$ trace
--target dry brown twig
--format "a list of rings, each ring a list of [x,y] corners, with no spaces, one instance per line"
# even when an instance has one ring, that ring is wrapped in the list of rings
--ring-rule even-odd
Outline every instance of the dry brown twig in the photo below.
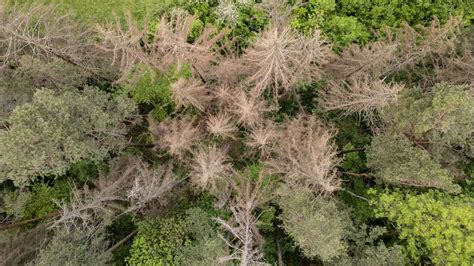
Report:
[[[248,48],[243,58],[254,74],[248,80],[255,85],[256,94],[261,94],[266,88],[271,88],[275,99],[293,90],[295,85],[303,81],[311,81],[318,78],[322,75],[323,71],[322,65],[326,64],[332,55],[330,47],[322,38],[320,32],[316,30],[310,38],[296,33],[288,27],[280,28],[276,26],[272,26],[259,37],[252,47]]]
[[[213,79],[217,80],[221,85],[226,86],[236,86],[246,77],[251,75],[251,69],[247,67],[244,63],[242,59],[235,55],[231,54],[221,58],[218,63],[217,67],[213,70]]]
[[[0,7],[2,16],[0,19],[0,51],[2,51],[0,58],[0,66],[16,61],[23,55],[31,55],[46,61],[50,61],[54,58],[59,59],[71,65],[89,73],[96,78],[110,80],[108,73],[103,70],[105,63],[108,59],[105,55],[100,53],[96,48],[94,40],[94,32],[76,22],[69,13],[60,13],[54,5],[35,4],[27,7],[21,7],[15,5],[7,10],[6,4]]]
[[[406,23],[397,31],[395,41],[400,49],[399,56],[388,71],[384,75],[386,75],[402,68],[411,68],[425,58],[435,55],[443,55],[455,51],[456,45],[459,41],[458,37],[461,29],[462,17],[450,17],[443,26],[440,22],[435,16],[432,22],[428,27],[423,28],[421,34]]]
[[[172,176],[171,167],[165,166],[157,170],[150,170],[146,164],[134,158],[125,158],[114,162],[109,173],[105,176],[101,176],[95,188],[92,189],[86,186],[82,189],[74,188],[71,203],[58,202],[61,209],[61,215],[53,223],[50,227],[57,228],[64,228],[67,230],[72,230],[77,227],[86,227],[90,224],[94,224],[98,218],[108,220],[113,219],[119,215],[131,212],[135,212],[141,209],[150,202],[161,198],[164,194],[172,189],[178,183]]]
[[[377,116],[378,112],[384,107],[397,101],[399,94],[404,88],[404,86],[396,83],[388,84],[381,80],[372,80],[368,76],[364,77],[352,78],[347,82],[342,84],[333,83],[324,91],[320,93],[320,105],[327,110],[343,110],[343,115],[350,115],[356,113],[367,119],[369,125],[374,126],[378,125]]]
[[[147,23],[141,28],[130,14],[126,14],[126,24],[124,27],[118,18],[114,22],[104,27],[98,26],[98,32],[102,34],[103,40],[102,48],[114,53],[115,62],[120,61],[119,65],[122,72],[122,76],[119,82],[126,80],[128,76],[136,65],[140,63],[162,71],[167,69],[173,64],[188,63],[202,79],[204,74],[212,68],[211,62],[216,60],[217,56],[216,51],[216,44],[226,34],[226,30],[218,31],[210,25],[206,27],[198,38],[192,43],[188,43],[188,38],[191,32],[195,18],[182,10],[177,10],[171,14],[162,17],[158,26],[152,35]]]
[[[438,55],[450,53],[454,50],[457,43],[461,20],[461,17],[452,17],[442,26],[439,21],[436,17],[432,22],[430,26],[423,28],[420,33],[406,23],[394,34],[387,30],[385,39],[376,42],[370,43],[363,47],[355,45],[351,45],[344,49],[341,54],[333,59],[329,65],[335,78],[342,79],[354,78],[360,76],[364,77],[368,76],[375,80],[382,79],[388,75],[402,69],[409,69],[427,57],[437,54]]]
[[[232,214],[232,217],[229,221],[225,221],[220,218],[216,219],[219,224],[235,238],[236,242],[230,240],[221,236],[228,246],[232,248],[234,252],[230,255],[220,258],[220,264],[232,260],[239,260],[241,265],[258,265],[263,263],[263,254],[259,246],[260,235],[257,228],[258,222],[258,217],[253,213],[258,207],[272,199],[273,195],[272,190],[274,185],[266,175],[266,171],[261,170],[257,179],[253,181],[247,176],[241,173],[234,172],[233,178],[229,179],[231,186],[235,193],[235,197],[231,199],[229,203]]]
[[[333,57],[328,67],[332,75],[336,79],[349,79],[349,78],[369,76],[375,78],[377,78],[387,71],[392,61],[396,56],[397,48],[397,44],[384,41],[379,41],[370,43],[362,47],[356,44],[352,44],[343,50],[339,56]]]
[[[119,67],[122,76],[115,82],[120,82],[129,76],[136,65],[140,63],[152,67],[163,70],[157,59],[160,58],[160,51],[155,41],[145,42],[141,41],[147,39],[148,26],[146,22],[142,30],[129,12],[125,12],[125,16],[126,25],[123,25],[119,18],[116,15],[115,21],[104,26],[98,25],[97,30],[102,38],[102,42],[99,46],[102,50],[113,53],[113,60],[111,64]]]
[[[192,147],[201,139],[201,129],[194,126],[194,120],[190,118],[185,117],[180,119],[171,119],[158,123],[152,118],[148,118],[149,126],[149,130],[152,134],[158,147],[167,151],[171,155],[176,156],[181,159],[186,153],[191,151]]]
[[[474,33],[470,33],[473,37],[470,39],[467,37],[462,40],[459,45],[458,51],[445,58],[443,57],[439,60],[436,61],[434,65],[435,69],[435,82],[446,81],[457,84],[474,84]]]
[[[234,139],[238,129],[237,128],[233,120],[232,116],[224,112],[219,112],[218,114],[209,116],[206,122],[206,127],[208,132],[213,135],[225,138],[229,138]]]
[[[263,123],[252,128],[245,142],[247,146],[252,148],[257,149],[262,157],[267,157],[270,153],[278,138],[278,133],[276,125],[272,121],[268,120]]]
[[[272,150],[273,156],[268,159],[266,163],[272,171],[284,175],[285,182],[292,183],[297,183],[317,189],[323,193],[329,194],[339,189],[341,183],[336,173],[336,166],[340,163],[341,159],[337,157],[337,150],[333,140],[336,133],[335,129],[327,127],[315,117],[310,115],[301,115],[293,120],[287,121],[276,142]]]
[[[345,115],[357,113],[365,117],[373,128],[377,130],[377,113],[385,106],[395,101],[403,89],[402,85],[384,82],[389,75],[401,70],[412,70],[416,64],[422,64],[432,62],[435,57],[445,57],[453,52],[458,42],[459,27],[462,19],[458,17],[452,17],[444,25],[440,24],[439,20],[435,19],[430,26],[423,28],[421,33],[405,23],[395,35],[387,31],[387,39],[378,41],[361,48],[355,45],[349,46],[336,58],[329,65],[334,79],[326,90],[321,92],[321,105],[327,110],[343,110]]]
[[[171,85],[171,92],[177,108],[194,106],[193,107],[203,112],[208,104],[211,100],[212,96],[206,86],[201,84],[198,80],[181,78]]]
[[[24,231],[15,232],[7,233],[3,233],[2,238],[3,238],[0,242],[0,257],[1,265],[26,265],[30,261],[36,256],[38,251],[44,243],[48,236],[48,232],[47,228],[44,224],[40,224],[32,229]]]
[[[251,127],[256,125],[262,122],[264,118],[265,113],[273,111],[275,108],[271,106],[263,100],[261,96],[248,93],[244,91],[239,91],[234,95],[230,95],[231,99],[228,100],[231,102],[231,113],[235,116],[238,123],[242,125]]]
[[[219,84],[213,91],[214,98],[217,100],[217,105],[222,109],[227,109],[231,108],[229,107],[232,103],[234,100],[234,96],[240,88],[238,88],[232,87],[226,84]]]
[[[199,147],[193,154],[192,162],[190,166],[191,170],[190,178],[192,184],[200,189],[208,190],[213,195],[219,195],[221,189],[226,186],[226,178],[229,174],[231,170],[230,158],[228,156],[225,149],[219,148],[215,145],[212,145],[207,147],[203,146]]]

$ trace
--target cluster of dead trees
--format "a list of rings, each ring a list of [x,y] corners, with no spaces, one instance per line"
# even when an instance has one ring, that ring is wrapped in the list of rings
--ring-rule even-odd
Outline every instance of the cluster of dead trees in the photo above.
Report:
[[[346,115],[358,114],[366,118],[375,133],[383,127],[378,118],[380,109],[396,101],[406,86],[416,85],[428,88],[441,79],[464,84],[473,81],[474,63],[471,47],[459,37],[461,32],[460,19],[455,16],[442,25],[437,20],[420,31],[404,24],[398,31],[381,33],[380,40],[361,47],[352,44],[337,54],[317,29],[309,36],[294,31],[280,18],[270,22],[268,26],[243,53],[238,54],[228,48],[225,29],[206,26],[195,40],[190,40],[194,16],[178,10],[162,17],[155,28],[147,24],[140,26],[131,15],[127,15],[124,22],[118,18],[107,25],[88,28],[79,24],[66,14],[59,15],[54,7],[40,5],[27,9],[10,9],[0,6],[0,74],[21,68],[25,58],[32,58],[44,66],[59,63],[69,66],[71,72],[85,79],[131,86],[138,81],[133,74],[139,65],[154,71],[164,72],[173,67],[190,66],[192,78],[180,78],[169,87],[176,111],[161,122],[148,115],[147,123],[154,150],[168,154],[170,159],[156,170],[140,160],[131,158],[114,160],[109,173],[102,176],[97,184],[75,189],[70,202],[60,203],[61,211],[50,225],[55,228],[85,227],[96,224],[97,219],[113,218],[126,213],[141,212],[150,204],[165,201],[169,191],[185,182],[197,190],[204,190],[216,197],[221,206],[227,206],[232,212],[231,220],[216,219],[229,234],[225,238],[233,253],[223,256],[222,261],[238,259],[242,265],[252,265],[263,260],[257,227],[259,206],[278,196],[277,185],[309,189],[315,194],[328,198],[341,188],[341,179],[337,167],[342,159],[333,140],[338,130],[313,115],[303,113],[293,118],[284,118],[282,122],[276,122],[273,115],[279,108],[279,99],[290,96],[299,102],[297,88],[299,84],[324,80],[325,84],[318,92],[320,105],[326,110],[337,110]],[[254,160],[264,166],[257,180],[251,180],[236,169],[236,161]],[[69,82],[67,76],[58,76],[55,68],[47,68],[41,84],[54,84],[59,88]],[[421,75],[417,72],[433,66],[436,75]],[[185,169],[186,174],[179,177],[173,172],[173,166]],[[404,84],[398,77],[405,74]]]

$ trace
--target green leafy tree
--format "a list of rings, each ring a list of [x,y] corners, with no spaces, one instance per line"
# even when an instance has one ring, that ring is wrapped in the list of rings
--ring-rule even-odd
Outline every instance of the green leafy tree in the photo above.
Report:
[[[401,239],[405,241],[405,250],[414,261],[419,261],[423,257],[427,257],[436,265],[471,265],[474,261],[474,211],[473,207],[474,199],[464,195],[456,196],[433,190],[420,194],[402,190],[378,192],[372,190],[373,197],[371,203],[375,209],[376,217],[386,218],[395,225]]]
[[[130,251],[130,255],[126,260],[127,264],[132,265],[179,265],[181,260],[177,253],[177,249],[185,244],[185,228],[188,222],[182,217],[178,217],[174,218],[168,218],[158,221],[152,219],[138,223],[138,233],[134,240]]]
[[[405,258],[400,245],[394,245],[388,248],[381,239],[388,230],[384,227],[377,226],[370,228],[365,224],[362,225],[352,228],[347,240],[349,248],[348,249],[348,254],[335,263],[337,265],[358,265],[362,266],[369,265],[384,265],[388,266],[397,265],[405,265]]]
[[[405,22],[412,26],[419,25],[427,26],[436,16],[444,24],[451,16],[464,15],[464,22],[469,23],[474,17],[474,5],[472,1],[464,0],[436,0],[432,1],[426,0],[393,0],[389,1],[385,0],[377,1],[355,0],[303,0],[301,4],[293,9],[292,13],[291,26],[296,29],[305,33],[309,34],[316,28],[320,28],[324,33],[335,45],[336,49],[351,43],[364,44],[378,37],[375,32],[384,30],[386,28],[396,28],[401,26]]]
[[[388,134],[383,134],[374,137],[371,145],[367,151],[367,166],[373,170],[377,178],[383,182],[391,184],[419,187],[429,187],[441,189],[451,192],[460,192],[460,187],[454,183],[454,178],[451,173],[431,158],[429,153],[422,149],[412,146],[411,142],[404,136],[395,136]]]
[[[228,253],[227,247],[222,239],[218,237],[215,225],[209,213],[198,207],[190,208],[186,213],[188,216],[189,223],[186,229],[188,236],[191,241],[186,245],[181,248],[182,260],[183,265],[200,265],[204,266],[211,265],[215,265],[220,258]]]
[[[419,88],[407,89],[402,93],[397,102],[382,109],[381,117],[385,125],[385,132],[375,137],[367,152],[367,166],[373,170],[378,178],[387,183],[413,186],[438,188],[451,192],[460,192],[460,188],[454,181],[467,177],[462,168],[473,159],[472,149],[474,132],[474,98],[468,92],[466,87],[450,85],[446,83],[436,84],[429,92],[424,92]]]
[[[129,93],[134,101],[138,104],[148,105],[152,107],[151,114],[153,117],[160,121],[164,120],[171,113],[175,110],[176,105],[172,95],[171,85],[181,78],[189,79],[192,75],[191,68],[187,65],[183,65],[179,66],[175,65],[171,67],[168,71],[163,72],[153,69],[142,64],[138,64],[132,71],[123,87],[125,92]]]
[[[68,90],[58,93],[49,89],[38,90],[34,95],[32,101],[15,108],[8,120],[8,129],[0,131],[0,181],[11,180],[18,186],[23,186],[40,176],[58,176],[64,174],[72,163],[87,159],[97,162],[107,157],[110,151],[117,151],[124,146],[126,129],[125,120],[135,118],[136,107],[131,100],[121,95],[112,97],[105,93],[93,88],[86,88],[82,91]]]
[[[41,249],[40,250],[36,259],[31,262],[31,265],[50,266],[57,266],[64,265],[68,266],[79,265],[106,265],[111,258],[111,256],[105,252],[109,246],[103,229],[100,225],[98,226],[83,228],[75,228],[68,230],[58,230],[46,246]]]
[[[455,86],[444,83],[439,83],[434,86],[429,93],[423,93],[422,89],[416,88],[410,89],[404,92],[397,104],[390,105],[386,109],[382,111],[382,119],[388,126],[390,131],[406,135],[415,144],[425,148],[433,158],[446,165],[452,165],[454,169],[456,164],[464,160],[463,157],[474,157],[472,153],[472,141],[474,130],[474,97],[469,94],[466,86]]]
[[[315,196],[309,188],[298,186],[288,190],[288,187],[281,192],[283,196],[279,199],[279,204],[282,209],[282,213],[280,217],[283,223],[283,227],[290,236],[292,236],[305,256],[309,258],[318,258],[325,262],[329,262],[345,254],[347,250],[347,245],[344,240],[346,237],[351,224],[349,215],[346,211],[339,209],[334,201],[320,196]]]
[[[12,192],[11,193],[16,196],[13,199],[13,203],[19,207],[16,201],[19,200],[18,202],[22,203],[22,198],[26,197],[27,199],[24,203],[23,207],[21,210],[21,215],[16,215],[17,218],[32,218],[42,216],[52,212],[59,208],[57,202],[68,199],[70,190],[70,186],[67,182],[63,181],[56,181],[53,186],[49,186],[45,183],[36,183],[31,187],[31,191],[22,192],[18,191]]]
[[[176,215],[161,220],[151,219],[139,223],[138,228],[138,234],[135,238],[131,247],[130,255],[125,261],[130,265],[215,265],[220,257],[226,255],[226,246],[223,240],[218,237],[215,224],[212,220],[210,214],[198,207],[187,209],[184,215]]]

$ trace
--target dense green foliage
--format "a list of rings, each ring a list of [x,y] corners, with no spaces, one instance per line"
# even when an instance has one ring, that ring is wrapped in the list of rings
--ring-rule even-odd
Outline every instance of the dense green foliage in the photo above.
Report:
[[[351,225],[348,222],[348,213],[343,210],[339,210],[335,202],[321,197],[316,197],[309,189],[302,187],[297,188],[298,193],[283,196],[279,203],[282,209],[282,213],[280,217],[283,222],[283,226],[289,235],[293,237],[305,256],[310,258],[317,257],[325,262],[329,262],[342,255],[345,254],[347,248],[344,240],[348,230]]]
[[[406,251],[413,260],[418,261],[423,257],[429,257],[432,262],[438,265],[471,265],[474,261],[474,218],[473,199],[467,196],[452,196],[448,194],[432,190],[425,193],[418,194],[408,191],[396,190],[392,192],[373,193],[374,198],[371,202],[376,209],[376,217],[386,217],[389,221],[394,222],[400,233],[400,239],[405,240]]]
[[[387,247],[381,239],[387,232],[386,228],[377,226],[370,228],[366,224],[353,228],[347,239],[349,244],[349,251],[347,255],[342,257],[335,265],[406,265],[405,257],[400,246],[398,245]]]
[[[11,180],[18,186],[25,186],[30,180],[34,180],[39,176],[43,177],[49,175],[57,176],[64,174],[72,163],[85,159],[100,161],[108,156],[108,152],[117,150],[124,145],[124,120],[134,118],[135,106],[129,99],[122,96],[112,97],[94,88],[87,88],[83,91],[66,90],[60,95],[49,89],[43,89],[36,92],[31,102],[15,108],[8,120],[9,128],[0,132],[0,151],[2,155],[0,163],[0,181]]]
[[[438,0],[433,1],[425,0],[383,0],[377,1],[355,0],[344,0],[340,1],[332,0],[304,0],[302,4],[293,11],[293,19],[290,24],[296,29],[309,33],[316,28],[321,28],[330,40],[338,46],[343,46],[355,42],[360,44],[364,44],[375,38],[374,33],[383,30],[387,27],[392,28],[398,27],[403,23],[407,23],[410,25],[425,25],[435,17],[444,22],[451,16],[464,14],[466,23],[474,18],[474,5],[472,1],[458,0],[448,0],[450,1]]]
[[[133,100],[138,104],[145,104],[152,107],[151,113],[154,118],[160,121],[165,119],[173,110],[174,112],[175,104],[172,97],[170,87],[175,82],[180,78],[190,78],[192,74],[188,65],[180,66],[174,66],[166,73],[162,73],[148,68],[140,64],[132,73],[130,78],[131,80],[130,84],[124,85],[124,90],[131,95]]]
[[[107,241],[103,232],[98,231],[94,231],[92,235],[86,230],[91,230],[90,228],[88,229],[74,229],[67,231],[58,232],[46,245],[39,253],[37,258],[33,261],[33,265],[39,265],[43,266],[54,265],[93,265],[98,264],[102,265],[106,264],[109,260],[108,254],[103,253],[107,250]]]
[[[460,186],[453,184],[454,178],[448,170],[442,168],[442,166],[431,158],[429,153],[423,149],[413,147],[406,137],[396,137],[388,135],[380,135],[375,137],[367,153],[368,166],[373,170],[380,179],[387,183],[423,187],[430,187],[442,189],[452,192],[460,192]]]
[[[127,263],[131,265],[191,265],[189,264],[206,265],[212,264],[223,254],[225,254],[225,246],[222,239],[218,238],[214,229],[215,225],[208,213],[199,208],[191,208],[183,215],[174,216],[159,220],[153,219],[138,223],[138,233],[133,242],[130,253],[130,257],[127,258]]]
[[[367,153],[368,167],[373,169],[378,177],[388,183],[422,187],[430,187],[442,189],[452,192],[460,192],[460,186],[452,184],[456,178],[465,177],[461,167],[472,159],[472,140],[474,125],[474,98],[468,94],[464,86],[451,86],[445,83],[435,85],[430,92],[424,93],[419,89],[409,89],[404,92],[397,104],[390,105],[383,110],[381,116],[386,126],[386,133],[375,137]]]
[[[69,193],[70,188],[68,182],[55,182],[53,186],[49,186],[43,183],[36,184],[32,186],[31,190],[31,194],[28,200],[24,209],[24,218],[32,218],[41,216],[45,215],[54,211],[58,208],[57,202],[63,200],[67,200]]]

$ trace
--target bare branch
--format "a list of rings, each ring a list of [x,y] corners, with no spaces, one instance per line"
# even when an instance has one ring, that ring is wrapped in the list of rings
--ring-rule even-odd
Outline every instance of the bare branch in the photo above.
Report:
[[[197,151],[193,153],[194,156],[191,165],[191,183],[201,189],[205,189],[214,195],[218,195],[219,193],[227,183],[225,178],[230,173],[231,167],[229,163],[230,158],[227,155],[224,149],[218,148],[215,144],[208,147],[201,146]]]
[[[370,125],[377,125],[377,113],[384,107],[397,101],[399,94],[404,88],[404,86],[396,83],[388,84],[381,80],[373,80],[368,76],[360,77],[352,77],[349,81],[344,84],[332,83],[328,89],[320,93],[321,98],[320,101],[321,106],[327,110],[342,110],[346,116],[356,113],[365,117]]]
[[[72,230],[78,227],[87,227],[91,222],[93,225],[98,218],[106,220],[114,219],[118,215],[131,212],[135,212],[145,207],[147,203],[161,198],[164,194],[172,189],[178,183],[172,177],[171,169],[168,165],[157,170],[149,170],[147,166],[142,162],[136,159],[130,158],[126,158],[114,162],[108,175],[100,177],[96,187],[92,189],[86,186],[82,190],[74,188],[71,203],[58,203],[62,210],[59,218],[50,226],[56,228],[63,227],[67,230]]]
[[[256,208],[269,201],[273,196],[272,189],[274,188],[270,178],[269,179],[265,171],[261,170],[257,178],[254,182],[248,176],[235,172],[234,177],[229,180],[236,196],[230,202],[230,209],[232,213],[232,217],[229,221],[225,221],[219,218],[216,219],[219,224],[235,238],[236,243],[227,239],[223,238],[227,245],[234,250],[233,254],[221,258],[221,263],[231,260],[240,260],[240,265],[258,265],[263,264],[263,254],[259,248],[258,241],[261,238],[257,227],[258,221],[258,217],[253,214]]]
[[[178,108],[183,107],[187,107],[192,106],[201,111],[204,111],[206,107],[212,98],[208,90],[205,85],[201,85],[200,82],[194,79],[188,79],[180,78],[178,81],[171,85],[171,89],[172,95]]]
[[[329,128],[313,116],[307,115],[301,115],[293,120],[286,122],[284,129],[280,133],[273,150],[273,155],[266,163],[272,170],[285,176],[285,181],[289,183],[297,183],[318,189],[324,193],[332,193],[340,188],[340,181],[336,174],[336,166],[340,163],[341,159],[337,157],[337,150],[333,140],[336,133],[335,129]]]
[[[183,158],[186,153],[191,151],[191,149],[201,137],[201,132],[199,128],[193,126],[193,120],[185,117],[181,119],[169,119],[158,124],[151,118],[148,119],[150,127],[149,130],[156,139],[158,147],[165,150],[170,154],[179,158]]]
[[[222,112],[221,112],[216,115],[211,115],[206,122],[207,131],[213,135],[223,137],[227,137],[232,139],[235,138],[235,135],[237,131],[237,127],[236,126],[232,120],[232,115]]]
[[[328,62],[328,58],[332,55],[330,48],[322,38],[319,31],[315,31],[311,38],[300,35],[288,28],[279,29],[278,27],[272,27],[264,32],[251,48],[247,49],[244,59],[253,71],[254,74],[250,77],[250,81],[254,84],[257,94],[268,88],[272,89],[276,101],[280,95],[290,92],[299,82],[306,81],[310,81],[319,78],[322,73],[322,65]]]

